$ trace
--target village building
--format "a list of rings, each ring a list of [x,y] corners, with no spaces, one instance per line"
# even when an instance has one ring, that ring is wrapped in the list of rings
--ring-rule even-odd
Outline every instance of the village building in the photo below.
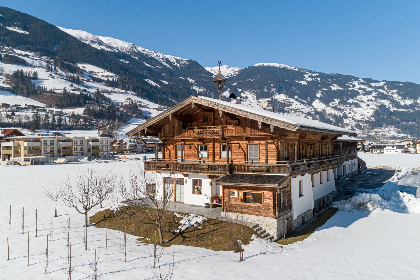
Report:
[[[336,192],[335,181],[336,176],[345,176],[357,171],[358,164],[357,151],[357,142],[341,136],[355,136],[354,132],[335,126],[302,117],[275,113],[271,111],[239,104],[237,98],[232,102],[218,100],[207,97],[196,97],[192,96],[127,133],[134,137],[152,136],[160,139],[161,143],[155,143],[155,151],[161,148],[161,158],[155,153],[155,157],[144,161],[146,171],[157,171],[156,189],[161,195],[170,194],[172,201],[196,205],[222,206],[223,210],[222,215],[229,218],[238,219],[261,225],[275,240],[296,229],[313,218],[314,214],[331,205],[332,199]],[[264,101],[260,104],[270,109],[270,104]]]
[[[375,144],[370,147],[370,152],[376,154],[380,154],[384,153],[384,151],[385,145],[377,145]]]
[[[77,137],[47,136],[31,135],[27,136],[17,135],[19,136],[5,137],[0,143],[0,163],[6,163],[10,161],[14,161],[24,165],[35,164],[41,164],[45,162],[56,162],[56,160],[61,158],[60,163],[70,161],[74,161],[81,158],[109,158],[111,150],[110,145],[111,139],[106,137],[91,138],[85,137]]]
[[[386,144],[383,150],[383,153],[386,154],[397,154],[406,153],[404,144]]]

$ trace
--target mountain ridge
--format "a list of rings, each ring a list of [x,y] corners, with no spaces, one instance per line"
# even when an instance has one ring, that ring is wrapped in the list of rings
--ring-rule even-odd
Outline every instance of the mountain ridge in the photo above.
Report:
[[[57,27],[28,15],[6,8],[0,8],[0,47],[28,51],[35,55],[41,55],[53,65],[58,66],[57,61],[64,61],[60,65],[70,64],[69,69],[61,69],[63,78],[72,75],[78,75],[86,84],[90,78],[108,91],[126,92],[152,102],[170,107],[191,95],[200,95],[217,98],[218,93],[211,80],[219,67],[204,67],[194,60],[164,54],[151,50],[114,38],[94,35],[86,31]],[[362,134],[373,134],[377,130],[396,127],[407,134],[419,136],[417,124],[420,119],[420,85],[411,82],[383,81],[340,74],[329,74],[277,63],[259,63],[243,68],[224,66],[220,69],[228,79],[222,94],[226,97],[232,92],[241,97],[243,103],[257,107],[257,100],[261,98],[272,98],[275,110],[280,112],[289,113],[312,118],[355,130]],[[107,77],[98,72],[90,77],[88,71],[96,67],[112,74]],[[84,88],[89,92],[93,92],[93,88]]]

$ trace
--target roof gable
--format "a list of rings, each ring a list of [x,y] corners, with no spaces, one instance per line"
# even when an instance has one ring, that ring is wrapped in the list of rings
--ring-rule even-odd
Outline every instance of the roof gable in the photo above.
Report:
[[[197,104],[216,109],[220,111],[229,113],[241,116],[277,127],[283,128],[290,131],[303,130],[308,130],[343,135],[356,135],[356,133],[343,128],[306,118],[285,114],[276,113],[264,110],[265,109],[252,107],[240,104],[233,103],[202,96],[198,97],[192,96],[165,111],[135,128],[127,133],[128,136],[132,136],[154,125],[157,125],[165,119],[183,108]]]

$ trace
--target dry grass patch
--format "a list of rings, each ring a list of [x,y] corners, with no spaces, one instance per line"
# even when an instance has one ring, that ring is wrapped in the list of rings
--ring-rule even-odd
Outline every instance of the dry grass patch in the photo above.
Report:
[[[325,224],[338,210],[337,208],[329,208],[320,214],[316,219],[300,230],[292,233],[285,238],[286,239],[281,239],[276,242],[279,244],[284,245],[288,245],[296,242],[305,240],[308,237],[318,228]]]
[[[244,225],[213,219],[206,219],[202,224],[191,227],[181,232],[177,232],[182,217],[176,216],[174,211],[166,211],[165,222],[163,228],[163,239],[168,241],[161,246],[181,245],[201,247],[218,251],[238,251],[237,240],[241,240],[244,244],[248,244],[252,239],[252,235],[257,233],[249,227]],[[108,209],[101,211],[90,217],[90,223],[95,223],[96,227],[104,228],[108,225],[108,228],[118,230],[123,232],[126,226],[128,233],[139,237],[139,241],[148,244],[153,244],[155,239],[156,225],[148,221],[147,215],[151,214],[154,210],[148,207],[134,206],[126,206],[115,212]],[[187,216],[188,214],[178,212],[178,214]]]

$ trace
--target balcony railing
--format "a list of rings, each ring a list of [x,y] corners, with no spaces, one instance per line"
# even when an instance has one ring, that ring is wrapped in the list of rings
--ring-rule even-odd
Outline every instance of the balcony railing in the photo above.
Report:
[[[208,126],[206,127],[191,127],[187,129],[179,136],[171,135],[167,135],[167,137],[184,138],[220,138],[236,136],[248,136],[246,137],[255,136],[267,135],[263,132],[255,132],[251,133],[243,130],[244,129],[240,127],[224,126]],[[163,135],[159,133],[159,137],[163,137]]]
[[[148,158],[144,163],[145,169],[149,171],[172,172],[191,174],[199,174],[220,175],[236,173],[278,174],[295,175],[304,174],[308,172],[315,172],[323,169],[336,167],[342,164],[344,161],[342,156],[330,156],[332,157],[317,158],[315,159],[295,161],[281,161],[264,163],[254,162],[233,162],[229,163],[196,161],[180,161],[164,159],[158,159]]]

